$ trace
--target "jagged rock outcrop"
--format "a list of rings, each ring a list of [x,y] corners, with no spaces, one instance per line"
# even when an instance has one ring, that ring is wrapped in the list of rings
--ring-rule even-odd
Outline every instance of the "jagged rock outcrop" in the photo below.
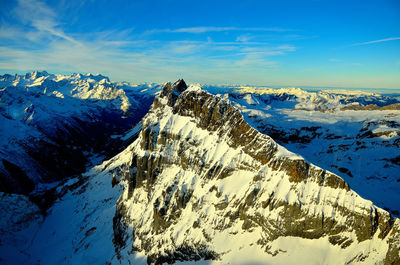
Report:
[[[355,193],[343,179],[334,174],[309,163],[277,144],[272,138],[257,131],[246,122],[239,111],[226,100],[208,93],[195,86],[187,87],[182,79],[173,84],[167,84],[155,100],[148,114],[144,117],[142,130],[137,140],[130,146],[132,158],[129,163],[115,171],[127,185],[119,201],[114,221],[116,249],[120,250],[126,247],[145,253],[148,257],[148,263],[157,263],[204,259],[223,259],[226,254],[233,251],[222,244],[220,239],[241,241],[244,237],[251,246],[262,248],[267,253],[280,256],[279,251],[272,252],[270,243],[281,238],[328,239],[331,245],[341,247],[336,249],[345,263],[383,261],[386,265],[399,263],[399,233],[400,221]],[[132,239],[132,246],[123,245],[127,238]]]
[[[386,210],[399,218],[400,206],[400,181],[399,176],[400,168],[395,159],[400,155],[400,111],[389,106],[395,106],[399,101],[395,94],[391,95],[380,95],[361,92],[340,91],[340,90],[312,92],[302,89],[286,89],[284,93],[280,93],[281,89],[269,89],[265,90],[261,90],[237,91],[225,95],[241,112],[248,123],[259,131],[272,137],[276,142],[301,155],[311,162],[344,178],[356,192],[363,197],[373,201],[375,205]],[[376,110],[372,109],[368,110],[363,107],[372,105],[379,106]],[[226,88],[225,93],[230,92]]]

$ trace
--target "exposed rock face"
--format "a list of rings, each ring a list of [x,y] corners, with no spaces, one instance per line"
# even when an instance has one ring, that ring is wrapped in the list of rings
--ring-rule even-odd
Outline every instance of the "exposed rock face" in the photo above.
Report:
[[[356,192],[363,197],[373,201],[376,205],[399,217],[400,207],[400,181],[399,176],[400,168],[396,158],[400,155],[400,112],[392,107],[397,105],[399,99],[394,95],[389,96],[379,95],[363,95],[358,92],[354,95],[349,95],[342,92],[308,92],[304,90],[292,91],[293,97],[291,98],[284,94],[279,94],[275,89],[266,94],[242,92],[224,94],[231,100],[233,105],[238,107],[248,123],[259,131],[270,136],[278,143],[299,154],[311,162],[344,178]],[[367,110],[366,106],[378,106],[378,109],[371,108]],[[375,187],[379,187],[378,191]]]
[[[227,250],[219,243],[222,236],[234,241],[244,234],[253,239],[252,244],[262,247],[269,254],[270,243],[281,237],[299,237],[307,239],[327,238],[331,244],[340,246],[343,250],[344,259],[350,263],[363,260],[383,260],[387,265],[400,262],[399,252],[400,222],[385,211],[358,196],[342,178],[311,164],[277,144],[272,138],[257,131],[244,120],[240,112],[227,101],[212,95],[194,86],[187,88],[182,79],[172,85],[168,83],[155,100],[148,114],[144,117],[142,130],[137,140],[131,145],[132,157],[131,161],[119,169],[119,173],[126,182],[126,188],[119,200],[117,212],[114,219],[115,245],[118,250],[131,246],[134,251],[145,251],[149,263],[157,263],[204,259],[222,259]],[[375,246],[381,244],[386,253],[377,254]],[[134,245],[125,247],[126,239],[131,238]],[[361,249],[364,254],[360,256],[360,248],[355,247],[363,241]]]

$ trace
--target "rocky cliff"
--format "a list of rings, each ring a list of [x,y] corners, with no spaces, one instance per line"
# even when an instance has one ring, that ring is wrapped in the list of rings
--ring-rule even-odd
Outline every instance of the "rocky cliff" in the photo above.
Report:
[[[248,123],[259,131],[270,136],[278,143],[299,154],[309,161],[342,177],[361,196],[374,202],[374,204],[390,212],[395,216],[399,217],[400,207],[400,166],[398,162],[400,157],[400,111],[392,108],[398,101],[395,94],[391,95],[381,95],[362,92],[338,91],[321,92],[316,93],[298,89],[279,89],[263,90],[242,90],[226,95],[234,106],[238,107]],[[377,106],[380,108],[371,108],[367,106]]]
[[[195,86],[187,87],[182,79],[172,85],[168,83],[155,99],[149,112],[143,119],[142,132],[128,150],[131,157],[128,162],[117,168],[113,168],[113,183],[120,181],[125,184],[125,189],[118,202],[114,223],[114,244],[118,252],[129,250],[146,253],[149,263],[157,263],[205,259],[223,260],[228,256],[245,248],[258,249],[270,257],[287,255],[294,248],[281,249],[277,243],[286,240],[302,240],[303,247],[313,248],[311,242],[328,242],[336,262],[350,264],[360,262],[394,264],[399,263],[400,221],[355,193],[343,179],[306,161],[277,144],[272,138],[257,131],[244,120],[239,110],[232,106],[228,100],[210,94]],[[325,257],[324,262],[330,263],[330,259]]]

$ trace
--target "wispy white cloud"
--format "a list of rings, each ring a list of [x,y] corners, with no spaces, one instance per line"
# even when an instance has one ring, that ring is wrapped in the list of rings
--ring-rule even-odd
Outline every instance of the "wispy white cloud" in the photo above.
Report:
[[[236,41],[243,42],[247,42],[254,38],[255,37],[249,34],[243,34],[245,35],[241,35],[237,36]]]
[[[56,37],[62,38],[75,44],[80,45],[78,41],[73,38],[65,33],[64,31],[59,28],[59,25],[56,20],[57,14],[44,3],[39,0],[18,0],[18,4],[13,11],[15,15],[19,18],[21,22],[29,25],[36,29],[40,33],[46,33]]]
[[[279,66],[278,62],[269,58],[296,51],[296,47],[291,45],[273,45],[263,42],[250,41],[250,38],[223,42],[213,41],[210,37],[203,40],[182,40],[179,36],[174,40],[159,39],[156,35],[146,36],[136,32],[132,29],[103,31],[80,34],[76,33],[66,33],[63,29],[64,24],[60,22],[56,13],[48,6],[39,0],[19,0],[18,6],[11,12],[21,23],[11,26],[0,23],[0,42],[9,44],[0,48],[0,71],[17,71],[46,70],[56,72],[98,72],[108,75],[115,80],[141,81],[148,80],[161,82],[179,77],[183,77],[197,81],[206,80],[210,81],[233,78],[238,78],[246,73],[255,77],[258,70]],[[168,32],[197,34],[211,32],[240,31],[284,31],[283,29],[273,28],[202,27],[193,27],[168,30],[161,30],[157,32]]]
[[[352,46],[366,45],[371,44],[383,42],[393,41],[396,40],[400,40],[400,37],[392,37],[388,38],[377,40],[370,41],[358,43],[352,44]]]
[[[254,27],[186,27],[188,28],[166,29],[155,29],[144,32],[148,34],[157,33],[188,33],[197,34],[213,32],[224,32],[233,31],[254,32],[281,32],[292,31],[289,29],[280,28],[274,27],[270,28]]]
[[[71,45],[69,41],[59,39],[51,42],[48,46],[41,49],[29,50],[18,48],[12,48],[0,49],[0,69],[12,69],[18,71],[27,71],[41,69],[63,72],[95,72],[104,73],[114,79],[125,80],[143,80],[163,81],[179,76],[195,80],[209,80],[216,77],[215,73],[224,72],[225,78],[231,78],[242,72],[255,72],[262,68],[278,67],[279,63],[270,59],[271,56],[277,56],[291,52],[296,48],[289,46],[275,47],[271,46],[267,47],[261,46],[256,47],[240,46],[212,42],[154,41],[128,41],[116,40],[110,43],[106,40],[99,39],[87,41],[79,39],[81,45]]]

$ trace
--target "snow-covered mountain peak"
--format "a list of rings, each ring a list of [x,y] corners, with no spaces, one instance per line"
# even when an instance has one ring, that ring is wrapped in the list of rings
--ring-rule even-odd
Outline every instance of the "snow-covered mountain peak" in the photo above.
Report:
[[[187,91],[198,91],[202,89],[200,84],[191,84],[187,89]]]
[[[199,264],[399,264],[400,220],[358,195],[360,181],[371,186],[374,197],[366,197],[377,203],[380,197],[395,201],[397,172],[399,124],[397,110],[356,110],[368,102],[377,102],[373,109],[395,100],[366,95],[361,97],[323,92],[311,92],[295,89],[285,89],[269,94],[233,92],[186,84],[182,79],[164,86],[110,82],[105,76],[75,74],[67,76],[35,74],[36,78],[6,75],[0,77],[3,86],[0,90],[0,140],[0,187],[23,195],[11,196],[0,193],[3,201],[1,208],[7,217],[0,227],[5,236],[0,238],[1,262],[17,264],[80,264],[85,263],[134,264],[167,263],[190,260],[213,259]],[[307,139],[315,140],[309,146],[318,146],[314,156],[322,156],[329,152],[340,160],[346,159],[369,171],[374,166],[385,176],[393,177],[378,185],[356,176],[354,168],[336,162],[331,168],[323,164],[313,165],[315,158],[306,156]],[[100,162],[100,156],[107,154],[111,159],[83,174],[87,160]],[[287,146],[285,139],[301,141],[301,148],[291,149],[305,156],[306,160],[277,143]],[[383,151],[380,163],[367,159],[381,141]],[[119,111],[124,94],[132,105],[126,113]],[[365,114],[375,118],[371,120],[358,119]],[[339,152],[350,147],[347,158]],[[333,111],[326,111],[320,107],[328,104]],[[348,110],[338,109],[339,104],[348,105]],[[57,185],[48,182],[63,179]],[[328,126],[332,119],[339,122]],[[31,226],[19,225],[27,221]],[[361,151],[361,158],[355,155]]]
[[[94,75],[92,74],[52,75],[44,71],[42,72],[33,72],[22,75],[18,75],[12,76],[8,75],[0,76],[0,87],[6,88],[9,87],[15,87],[24,94],[23,90],[39,95],[55,96],[60,98],[71,97],[83,99],[105,100],[112,101],[112,105],[124,112],[128,111],[131,105],[125,91],[109,81],[108,77],[98,74]]]
[[[336,89],[324,89],[320,92],[331,94],[349,95],[354,96],[374,96],[378,97],[381,96],[381,95],[377,93],[364,91],[358,90],[354,90]]]
[[[108,77],[100,74],[94,74],[88,73],[84,75],[86,76],[85,77],[92,79],[96,81],[100,81],[104,79],[108,82],[110,82],[110,81]]]
[[[302,96],[308,93],[300,88],[291,87],[289,88],[279,88],[279,89],[264,87],[241,86],[240,86],[234,91],[237,93],[245,94],[247,93],[263,95],[264,94],[281,94],[296,95],[300,97],[304,97]]]
[[[277,101],[283,101],[287,104],[293,104],[294,109],[301,110],[316,110],[324,112],[326,111],[333,112],[338,110],[355,109],[378,109],[384,106],[387,108],[394,109],[399,108],[395,104],[400,102],[393,97],[384,96],[374,93],[355,90],[349,90],[339,89],[335,90],[323,89],[319,91],[309,91],[299,88],[280,88],[278,89],[262,87],[247,87],[241,86],[234,89],[234,94],[243,96],[247,100],[248,104],[258,104],[259,100],[266,102],[273,103]],[[281,103],[278,107],[282,107]]]
[[[399,221],[394,219],[390,214],[357,195],[342,178],[307,162],[279,145],[270,137],[257,131],[246,122],[238,109],[228,102],[201,89],[189,89],[180,81],[172,86],[169,82],[155,99],[151,109],[142,120],[142,129],[138,137],[123,154],[124,159],[119,162],[120,155],[103,166],[109,167],[115,181],[122,180],[126,185],[125,190],[118,203],[118,209],[114,221],[115,243],[117,251],[126,253],[131,249],[147,254],[149,263],[157,263],[210,258],[230,261],[238,253],[249,255],[241,250],[250,248],[264,258],[274,263],[270,256],[280,255],[279,251],[270,251],[276,241],[299,237],[306,241],[301,246],[307,249],[312,239],[330,243],[336,254],[323,262],[334,263],[335,256],[340,256],[342,264],[358,258],[360,251],[367,254],[368,261],[397,260],[396,250],[400,244],[397,240]],[[283,251],[293,253],[290,246]]]
[[[31,79],[33,80],[41,77],[45,77],[49,76],[49,73],[46,71],[35,71],[25,74],[25,79]]]
[[[154,97],[150,92],[146,94],[124,89],[113,83],[105,76],[87,74],[55,75],[44,72],[33,72],[22,75],[11,75],[7,74],[0,76],[0,151],[0,188],[7,192],[25,192],[35,186],[32,182],[36,184],[58,180],[75,172],[80,172],[88,160],[83,155],[91,152],[99,146],[106,146],[110,135],[122,133],[131,127],[143,117]],[[27,185],[29,189],[23,189]],[[73,153],[75,155],[64,155]]]

